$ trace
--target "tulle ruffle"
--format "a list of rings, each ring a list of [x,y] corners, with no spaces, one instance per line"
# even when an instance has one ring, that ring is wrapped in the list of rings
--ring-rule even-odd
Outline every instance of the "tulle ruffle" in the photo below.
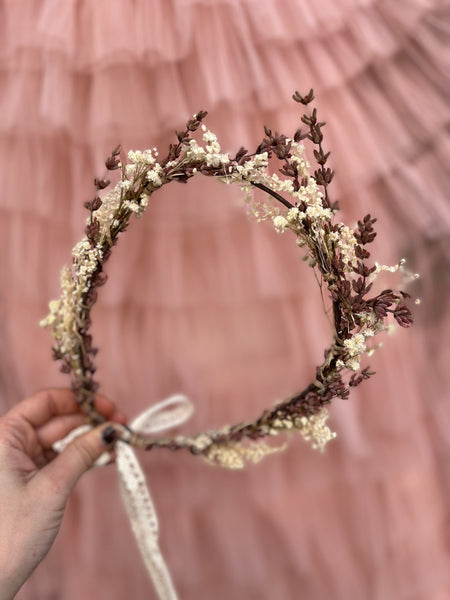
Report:
[[[418,1],[402,12],[399,3],[383,2],[305,3],[294,3],[214,2],[136,2],[132,10],[123,2],[109,3],[107,13],[102,3],[70,1],[61,6],[50,1],[20,5],[4,1],[3,37],[8,47],[0,60],[3,95],[0,101],[3,161],[20,164],[27,173],[44,153],[46,157],[37,179],[17,181],[14,172],[3,173],[1,206],[11,209],[17,191],[22,195],[21,207],[52,219],[73,209],[68,194],[54,194],[47,184],[49,177],[60,182],[62,191],[69,180],[78,198],[89,196],[88,181],[102,169],[103,158],[120,140],[125,147],[167,146],[170,131],[182,126],[183,120],[202,107],[211,110],[210,126],[219,132],[225,150],[233,151],[240,143],[253,144],[261,137],[261,110],[268,125],[292,132],[298,126],[298,109],[289,99],[294,89],[313,86],[317,92],[319,107],[323,115],[334,115],[328,122],[327,136],[338,176],[333,190],[336,198],[353,195],[383,179],[392,197],[387,203],[400,208],[401,216],[425,232],[435,231],[437,236],[448,230],[449,216],[444,195],[447,183],[448,143],[445,128],[449,118],[446,96],[445,56],[449,53],[441,27],[443,4]],[[425,186],[432,185],[435,199],[429,212],[423,178],[417,175],[417,163],[433,165],[434,177]],[[141,38],[135,29],[151,27]],[[405,187],[412,199],[405,203]],[[394,43],[388,44],[388,30]],[[179,54],[171,54],[171,44]],[[349,28],[360,33],[352,36]],[[136,41],[143,38],[145,47]]]
[[[248,113],[256,107],[273,110],[298,87],[312,85],[318,93],[345,85],[371,66],[380,79],[379,85],[395,85],[406,98],[419,77],[428,79],[436,89],[410,100],[421,115],[423,102],[431,114],[440,107],[429,104],[437,91],[442,95],[440,105],[445,104],[445,58],[447,49],[439,21],[433,18],[443,3],[418,0],[403,10],[400,3],[355,0],[347,2],[230,2],[136,1],[133,6],[119,1],[109,2],[107,12],[104,3],[72,0],[61,5],[53,0],[41,2],[3,2],[3,39],[5,46],[1,61],[2,72],[14,71],[8,96],[18,103],[9,102],[8,111],[4,111],[3,127],[17,126],[17,114],[34,119],[37,115],[56,128],[64,127],[85,138],[87,131],[97,136],[99,126],[106,131],[121,118],[128,123],[135,110],[142,120],[145,113],[150,131],[156,136],[167,119],[178,122],[181,114],[190,114],[192,99],[202,98],[211,110],[219,103],[251,100]],[[28,93],[33,80],[38,115],[22,111],[24,78]],[[78,113],[84,123],[72,122]],[[403,73],[415,67],[418,73]],[[95,112],[95,129],[90,117]],[[27,71],[21,78],[20,67]]]

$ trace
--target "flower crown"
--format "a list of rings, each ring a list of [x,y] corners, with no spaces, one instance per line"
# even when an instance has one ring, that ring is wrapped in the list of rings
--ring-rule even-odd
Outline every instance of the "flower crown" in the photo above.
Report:
[[[412,314],[406,303],[408,293],[388,289],[371,296],[374,282],[382,271],[394,272],[403,269],[403,260],[395,267],[369,263],[370,253],[367,248],[376,236],[373,226],[376,220],[369,213],[352,228],[337,220],[338,203],[330,200],[328,190],[334,172],[326,166],[330,153],[323,149],[323,124],[314,109],[300,118],[307,130],[298,129],[291,138],[264,127],[265,136],[253,154],[241,147],[234,157],[222,151],[216,136],[203,123],[207,113],[202,110],[186,123],[186,130],[176,133],[177,143],[171,144],[166,157],[160,158],[157,150],[129,151],[127,165],[120,159],[120,147],[115,148],[105,163],[108,170],[121,169],[121,181],[102,198],[98,194],[111,184],[107,179],[94,179],[97,195],[84,204],[90,213],[83,238],[72,250],[72,266],[63,268],[61,276],[62,296],[49,304],[50,314],[41,322],[41,326],[50,326],[55,343],[53,350],[54,359],[61,361],[61,371],[72,374],[72,387],[78,402],[94,424],[105,421],[94,406],[94,397],[99,385],[94,379],[96,350],[90,332],[91,321],[90,312],[97,298],[97,289],[108,280],[104,269],[121,232],[125,231],[132,216],[141,217],[155,192],[165,185],[175,181],[185,183],[195,176],[202,175],[240,186],[245,194],[251,211],[258,221],[269,220],[278,232],[291,231],[295,236],[297,245],[304,250],[309,266],[315,269],[320,286],[328,288],[333,337],[322,364],[316,368],[314,379],[307,387],[264,411],[256,420],[190,436],[149,438],[130,431],[125,442],[148,450],[158,447],[188,450],[222,466],[234,468],[243,466],[245,460],[256,461],[277,449],[265,443],[263,439],[296,429],[319,450],[335,436],[326,425],[328,414],[326,407],[334,397],[348,399],[350,388],[357,386],[374,374],[368,366],[361,368],[361,357],[374,351],[369,339],[390,327],[387,322],[390,313],[401,327],[412,325]],[[317,168],[312,172],[304,154],[304,138],[312,142]],[[293,100],[306,107],[314,100],[312,89],[305,97],[295,92]],[[268,195],[265,201],[255,201],[250,194],[255,187]],[[202,130],[203,145],[192,134]],[[273,172],[273,163],[278,163],[280,175]]]

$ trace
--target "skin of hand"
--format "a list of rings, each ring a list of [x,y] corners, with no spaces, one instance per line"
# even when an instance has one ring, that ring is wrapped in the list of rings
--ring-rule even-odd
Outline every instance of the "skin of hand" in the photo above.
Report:
[[[114,423],[126,423],[126,417],[117,411],[113,403],[101,396],[96,396],[95,405],[108,421],[74,440],[58,455],[52,449],[52,444],[65,436],[73,429],[87,422],[70,390],[60,389],[51,389],[41,391],[19,403],[0,419],[0,600],[12,600],[17,592],[48,552],[58,532],[69,496],[81,475],[88,470],[102,453],[111,449],[114,438]]]

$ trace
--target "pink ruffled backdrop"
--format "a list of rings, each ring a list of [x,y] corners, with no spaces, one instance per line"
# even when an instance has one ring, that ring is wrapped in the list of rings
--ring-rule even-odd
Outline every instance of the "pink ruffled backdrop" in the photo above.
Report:
[[[262,136],[262,123],[288,133],[298,127],[299,109],[291,100],[292,91],[315,88],[320,115],[327,121],[326,138],[337,175],[332,189],[349,221],[370,212],[378,217],[377,257],[393,265],[403,255],[424,275],[413,292],[423,300],[414,329],[398,332],[370,362],[379,375],[331,408],[331,424],[339,436],[322,456],[294,437],[286,451],[240,473],[218,470],[191,456],[158,451],[142,457],[161,520],[161,544],[182,599],[333,600],[444,600],[450,597],[449,496],[450,413],[448,404],[449,320],[446,308],[449,287],[448,126],[448,2],[444,0],[215,0],[1,0],[0,5],[0,256],[0,407],[2,411],[40,387],[69,384],[50,360],[50,338],[37,324],[47,311],[47,300],[59,296],[59,272],[82,233],[85,214],[82,203],[93,195],[92,178],[103,173],[103,160],[119,141],[126,148],[165,147],[194,111],[209,110],[208,126],[219,135],[225,150],[256,146]],[[290,238],[248,220],[233,188],[197,179],[185,187],[173,185],[155,196],[148,213],[121,241],[109,266],[110,279],[94,312],[101,388],[131,416],[170,393],[184,391],[198,407],[188,430],[203,429],[255,415],[275,401],[307,384],[330,336],[316,285]],[[74,493],[60,534],[50,554],[18,595],[19,600],[153,598],[153,591],[135,547],[119,497],[114,469],[108,468],[85,475]]]

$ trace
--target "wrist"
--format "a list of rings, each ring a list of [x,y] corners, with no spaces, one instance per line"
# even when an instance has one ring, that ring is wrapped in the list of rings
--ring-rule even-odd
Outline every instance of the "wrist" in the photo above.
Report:
[[[5,577],[2,574],[0,577],[0,600],[12,600],[14,599],[22,584],[17,582],[16,578],[12,577],[11,578]]]
[[[14,568],[9,559],[3,560],[3,555],[0,558],[0,600],[13,600],[16,595],[23,584],[25,580],[20,574],[19,570]]]

